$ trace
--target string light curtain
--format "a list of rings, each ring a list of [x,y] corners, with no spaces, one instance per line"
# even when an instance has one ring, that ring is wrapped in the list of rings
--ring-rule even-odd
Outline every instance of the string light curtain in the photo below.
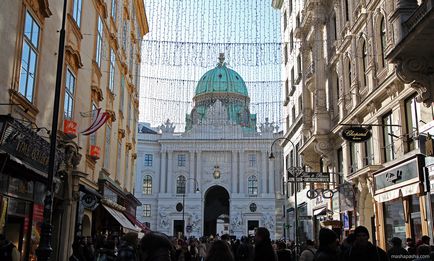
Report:
[[[142,41],[142,58],[140,102],[140,121],[149,122],[152,126],[156,126],[169,119],[177,125],[176,131],[183,131],[185,126],[185,115],[190,113],[193,106],[194,91],[200,78],[205,72],[214,68],[218,62],[219,53],[225,53],[225,60],[227,67],[236,71],[243,77],[249,93],[251,113],[257,113],[258,124],[265,122],[265,117],[280,126],[284,125],[281,110],[283,104],[281,74],[281,66],[282,56],[281,52],[280,17],[279,11],[272,8],[269,1],[235,0],[146,0],[145,4],[150,31]]]

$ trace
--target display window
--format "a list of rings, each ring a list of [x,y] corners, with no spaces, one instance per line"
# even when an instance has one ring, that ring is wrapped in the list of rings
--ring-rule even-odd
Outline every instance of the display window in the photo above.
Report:
[[[385,238],[386,242],[390,242],[393,237],[399,237],[404,243],[406,239],[406,232],[404,212],[403,203],[401,199],[397,199],[389,201],[383,203],[384,209],[384,218],[385,234]]]

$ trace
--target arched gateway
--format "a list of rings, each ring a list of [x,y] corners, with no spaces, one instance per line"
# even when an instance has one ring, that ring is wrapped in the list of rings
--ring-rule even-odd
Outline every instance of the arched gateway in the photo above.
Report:
[[[206,236],[220,234],[224,231],[228,232],[229,220],[229,211],[230,207],[229,202],[229,195],[228,191],[224,188],[220,186],[213,186],[207,190],[205,194],[204,217],[204,235]]]

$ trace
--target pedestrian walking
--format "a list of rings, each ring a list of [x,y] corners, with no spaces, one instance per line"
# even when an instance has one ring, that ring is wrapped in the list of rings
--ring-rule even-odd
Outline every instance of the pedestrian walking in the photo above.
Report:
[[[277,261],[277,256],[273,249],[271,242],[270,236],[270,232],[266,228],[262,227],[259,227],[256,232],[255,234],[255,238],[254,261]]]
[[[301,253],[299,261],[313,261],[315,257],[315,254],[317,250],[313,241],[312,240],[308,240],[307,239],[305,248]]]
[[[205,260],[206,261],[234,261],[234,258],[231,250],[227,242],[222,240],[214,240],[214,241],[211,245],[207,256]]]
[[[278,261],[291,261],[292,259],[292,254],[290,250],[287,247],[284,241],[278,241],[277,243],[276,241],[277,248],[277,252]]]
[[[334,231],[327,228],[321,228],[319,232],[319,246],[317,252],[316,250],[314,261],[334,261],[339,260],[338,251],[337,236],[335,232]]]
[[[252,246],[249,242],[249,240],[247,237],[243,236],[242,238],[241,236],[241,242],[238,248],[237,249],[236,256],[236,260],[239,261],[251,261],[253,258],[254,251]]]
[[[387,252],[387,256],[389,261],[403,261],[408,259],[408,251],[403,248],[402,245],[402,241],[401,239],[397,237],[393,237],[390,241],[390,242],[392,245],[392,246]]]
[[[138,245],[138,234],[133,232],[128,232],[122,239],[120,245],[118,249],[118,254],[116,260],[117,261],[134,261],[138,259],[137,251]]]
[[[387,261],[387,256],[385,251],[373,245],[369,240],[369,232],[366,227],[362,226],[358,226],[354,231],[355,236],[355,240],[352,246],[348,252],[344,253],[343,260],[346,261]]]
[[[175,261],[175,251],[174,246],[166,235],[162,233],[156,232],[149,232],[140,240],[139,247],[139,251],[140,261]]]

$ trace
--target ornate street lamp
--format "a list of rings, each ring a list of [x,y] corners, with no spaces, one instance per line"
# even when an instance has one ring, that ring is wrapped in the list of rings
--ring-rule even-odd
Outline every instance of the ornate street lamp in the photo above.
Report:
[[[297,191],[295,191],[294,196],[294,200],[295,208],[294,206],[295,216],[295,260],[297,261],[298,259],[299,250],[298,237],[298,208],[297,195]],[[296,190],[297,190],[297,178],[304,173],[304,169],[300,167],[295,167],[291,166],[291,167],[287,169],[287,172],[292,173],[293,182],[294,182]],[[270,150],[269,159],[274,161],[275,157],[273,153],[273,146],[277,141],[281,140],[285,140],[291,143],[292,146],[295,151],[296,148],[294,144],[290,139],[283,137],[274,140],[271,146]]]

